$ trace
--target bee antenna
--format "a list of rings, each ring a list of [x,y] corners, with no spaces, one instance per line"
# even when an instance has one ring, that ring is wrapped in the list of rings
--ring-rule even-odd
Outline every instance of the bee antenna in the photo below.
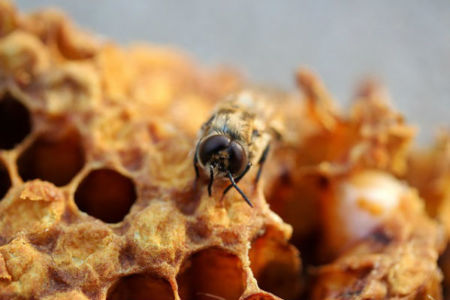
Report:
[[[237,185],[234,180],[230,171],[228,171],[227,175],[231,183],[231,184],[239,193],[249,205],[249,206],[253,208],[253,204],[251,202],[244,193]]]
[[[214,176],[213,167],[214,166],[210,165],[210,180],[208,186],[208,193],[211,198],[212,190],[212,185],[214,180]]]

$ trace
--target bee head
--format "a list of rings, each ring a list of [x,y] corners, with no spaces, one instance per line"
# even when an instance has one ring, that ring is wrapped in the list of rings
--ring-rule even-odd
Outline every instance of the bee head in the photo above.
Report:
[[[200,142],[198,152],[199,160],[204,167],[211,166],[220,173],[226,174],[229,172],[234,176],[240,174],[244,170],[247,165],[248,161],[246,153],[241,144],[224,135],[213,135]]]

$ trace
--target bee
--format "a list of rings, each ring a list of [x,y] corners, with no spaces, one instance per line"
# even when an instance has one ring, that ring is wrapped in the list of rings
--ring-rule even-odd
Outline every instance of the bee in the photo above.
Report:
[[[217,179],[223,179],[228,180],[230,184],[223,190],[223,196],[233,187],[252,208],[252,203],[237,184],[253,166],[258,165],[259,169],[255,178],[255,185],[259,179],[270,148],[270,144],[274,134],[274,130],[268,126],[264,117],[267,116],[269,110],[261,95],[249,90],[244,90],[227,98],[221,102],[207,122],[202,125],[199,135],[194,156],[194,166],[197,180],[200,175],[200,169],[209,177],[208,193],[211,197],[213,181]]]

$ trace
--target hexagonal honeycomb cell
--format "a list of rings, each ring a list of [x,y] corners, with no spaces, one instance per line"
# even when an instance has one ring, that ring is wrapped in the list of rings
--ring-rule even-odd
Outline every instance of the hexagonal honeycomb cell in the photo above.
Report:
[[[163,300],[168,300],[175,299],[174,292],[169,282],[157,276],[150,274],[135,274],[121,278],[114,286],[109,289],[106,299],[110,300],[131,299],[147,299],[150,295],[152,299]]]
[[[11,181],[8,170],[2,161],[0,161],[0,199],[2,199],[6,194],[10,188],[11,186]]]
[[[80,135],[73,129],[69,129],[54,133],[44,133],[40,135],[29,145],[20,154],[17,160],[17,165],[19,174],[23,181],[33,180],[38,178],[47,181],[51,182],[58,186],[63,186],[68,184],[83,167],[85,163],[84,150],[82,144]]]
[[[21,143],[30,132],[31,130],[31,123],[30,114],[27,108],[11,94],[5,91],[0,97],[0,149],[10,150],[14,148],[17,144]]]
[[[129,178],[124,176],[112,169],[98,169],[92,171],[82,180],[74,194],[74,199],[78,209],[86,213],[107,223],[117,223],[123,220],[136,200],[137,196],[135,187],[133,181]]]
[[[362,84],[348,115],[338,111],[330,94],[314,73],[301,69],[296,74],[299,92],[286,92],[262,88],[257,92],[266,95],[265,108],[273,112],[272,126],[274,137],[261,180],[255,185],[256,167],[238,183],[254,204],[252,209],[234,189],[222,196],[223,184],[215,183],[212,195],[208,195],[205,179],[195,177],[193,158],[199,130],[219,102],[232,93],[253,86],[233,70],[224,68],[206,69],[179,51],[159,46],[139,45],[122,48],[109,41],[102,41],[80,30],[58,11],[45,10],[25,15],[19,14],[10,2],[0,0],[0,299],[172,299],[176,300],[377,299],[442,299],[442,275],[437,261],[446,246],[448,230],[434,219],[444,218],[447,205],[445,184],[428,189],[424,183],[431,177],[444,184],[449,172],[439,169],[435,157],[445,157],[444,151],[438,151],[427,159],[411,154],[410,147],[415,132],[390,105],[385,91],[372,81]]]
[[[179,290],[180,299],[210,299],[212,296],[224,299],[238,299],[242,294],[246,287],[246,275],[243,268],[242,262],[238,257],[219,248],[207,248],[193,254],[183,262],[177,277],[177,283]]]

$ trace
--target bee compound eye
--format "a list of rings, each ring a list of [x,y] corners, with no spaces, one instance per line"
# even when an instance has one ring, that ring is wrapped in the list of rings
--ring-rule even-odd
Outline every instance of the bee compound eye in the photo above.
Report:
[[[238,174],[243,171],[247,164],[247,159],[245,151],[242,146],[242,145],[236,142],[232,141],[229,147],[229,171],[234,175]]]
[[[202,164],[204,165],[209,162],[212,156],[217,153],[225,149],[229,146],[230,142],[229,138],[223,135],[216,135],[209,137],[201,142],[199,149],[199,158]]]

